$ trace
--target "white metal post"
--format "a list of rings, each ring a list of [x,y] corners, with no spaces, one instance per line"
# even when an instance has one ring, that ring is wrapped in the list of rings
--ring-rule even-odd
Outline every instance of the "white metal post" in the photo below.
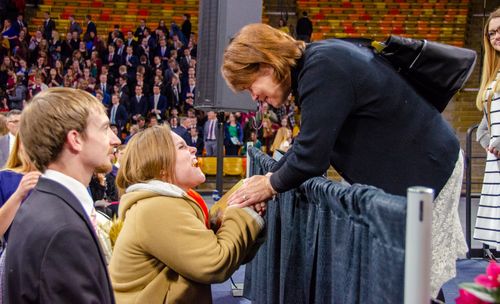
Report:
[[[404,304],[428,304],[430,301],[430,277],[431,255],[431,236],[432,214],[434,195],[434,189],[423,187],[409,187],[407,193],[407,206],[406,229],[405,264]]]

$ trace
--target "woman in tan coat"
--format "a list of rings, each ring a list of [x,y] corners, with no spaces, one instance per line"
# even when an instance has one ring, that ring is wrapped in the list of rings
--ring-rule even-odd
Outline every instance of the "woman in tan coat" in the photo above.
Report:
[[[231,207],[226,210],[221,227],[215,232],[209,228],[208,209],[203,200],[190,189],[205,181],[205,177],[197,165],[194,147],[187,146],[183,139],[166,126],[149,128],[135,135],[129,142],[121,162],[121,167],[116,180],[118,188],[124,193],[120,201],[119,217],[124,223],[116,242],[109,268],[117,303],[212,303],[210,283],[224,282],[258,247],[256,241],[264,225],[264,221],[253,209],[247,208]]]

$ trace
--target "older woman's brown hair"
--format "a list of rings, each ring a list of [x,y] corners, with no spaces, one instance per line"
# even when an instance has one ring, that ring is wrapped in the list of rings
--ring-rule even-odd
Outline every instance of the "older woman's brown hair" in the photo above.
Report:
[[[500,8],[497,9],[491,13],[485,24],[483,32],[483,43],[485,52],[484,56],[480,89],[477,96],[476,103],[477,108],[481,110],[483,109],[484,96],[487,88],[490,83],[494,80],[500,67],[500,53],[498,52],[492,47],[488,33],[490,21],[495,18],[500,18]],[[493,88],[493,92],[496,92],[500,84],[500,82],[496,84],[496,88]]]
[[[176,159],[176,154],[175,147],[170,128],[166,125],[162,126],[155,126],[147,129],[134,135],[127,144],[124,155],[120,158],[120,168],[116,180],[116,184],[122,194],[127,188],[133,184],[146,182],[155,179],[166,181],[174,183],[175,176],[174,171]]]
[[[221,70],[223,76],[230,87],[236,91],[241,91],[249,88],[259,74],[261,66],[269,66],[273,68],[276,81],[280,83],[286,81],[290,76],[291,68],[295,66],[298,60],[302,55],[305,49],[305,43],[302,41],[298,41],[287,34],[270,26],[263,24],[251,24],[242,28],[231,41],[224,52],[223,64]]]

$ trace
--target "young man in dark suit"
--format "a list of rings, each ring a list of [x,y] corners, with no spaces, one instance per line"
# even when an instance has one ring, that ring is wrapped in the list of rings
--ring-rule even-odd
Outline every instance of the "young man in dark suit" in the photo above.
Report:
[[[158,85],[154,85],[153,88],[153,95],[149,97],[148,111],[150,114],[154,114],[160,120],[161,120],[165,117],[165,113],[168,105],[167,102],[167,98],[160,93],[161,89]]]
[[[86,21],[86,31],[84,35],[84,37],[88,39],[90,36],[90,32],[93,32],[95,36],[96,34],[97,36],[97,29],[95,23],[90,19],[92,18],[91,15],[86,15],[85,19]]]
[[[126,109],[124,105],[120,104],[120,98],[118,94],[113,94],[111,98],[111,105],[109,108],[109,113],[110,123],[116,125],[118,130],[118,134],[122,134],[121,133],[127,122],[128,116]]]
[[[109,127],[109,120],[101,103],[88,92],[67,88],[51,88],[36,95],[24,110],[22,115],[20,132],[25,150],[39,171],[43,172],[35,188],[21,206],[11,227],[5,262],[6,297],[7,303],[114,303],[113,291],[109,277],[105,258],[96,233],[96,215],[92,199],[87,188],[94,172],[110,172],[112,167],[110,160],[114,146],[120,145],[120,141]]]
[[[187,145],[194,147],[197,149],[196,154],[196,156],[202,156],[204,146],[203,139],[200,135],[199,137],[199,132],[197,128],[195,127],[191,127],[189,131],[189,135],[187,143]]]
[[[136,122],[138,117],[141,116],[145,116],[147,111],[148,103],[147,99],[143,94],[143,90],[141,86],[137,85],[135,88],[135,96],[131,98],[130,103],[130,115],[132,120],[132,124]]]
[[[55,30],[56,30],[56,25],[54,20],[52,18],[51,20],[50,14],[49,12],[45,12],[44,15],[45,19],[43,25],[42,24],[43,30],[43,37],[48,40],[52,39],[52,31]]]

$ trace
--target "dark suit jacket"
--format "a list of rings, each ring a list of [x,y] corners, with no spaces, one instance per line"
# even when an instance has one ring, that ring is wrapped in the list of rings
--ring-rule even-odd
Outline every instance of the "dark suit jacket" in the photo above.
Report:
[[[79,23],[75,21],[75,22],[71,24],[70,22],[69,31],[71,33],[74,31],[78,32],[79,37],[81,35],[83,31]]]
[[[165,117],[165,112],[168,106],[167,99],[166,97],[160,94],[158,103],[157,108],[157,109],[161,111],[161,113],[160,115],[162,118]],[[153,95],[149,97],[148,112],[152,112],[150,111],[154,109],[154,95]]]
[[[56,26],[55,22],[51,17],[48,21],[48,23],[45,19],[43,22],[43,37],[48,40],[52,37],[52,30],[56,30]]]
[[[5,262],[7,303],[114,303],[114,297],[105,259],[93,227],[81,204],[69,190],[60,184],[49,179],[41,178],[37,185],[20,208],[11,227]]]
[[[133,70],[133,73],[135,73],[135,68],[136,70],[138,63],[139,65],[139,59],[137,56],[133,55],[130,57],[129,62],[131,65],[131,66],[127,65],[127,62],[127,54],[126,54],[122,56],[122,65],[126,65],[128,71]]]
[[[292,71],[292,91],[296,97],[296,102],[301,108],[301,123],[300,133],[294,140],[293,146],[280,161],[269,181],[276,191],[283,192],[298,186],[311,177],[321,175],[331,164],[346,181],[376,186],[391,194],[406,195],[407,188],[414,185],[429,187],[439,193],[454,170],[460,149],[460,144],[453,130],[433,105],[422,98],[394,68],[370,50],[346,41],[331,39],[308,44],[302,57]]]
[[[115,115],[115,123],[118,127],[119,132],[121,132],[123,128],[126,124],[128,117],[128,115],[126,109],[124,105],[119,104]],[[113,105],[110,105],[108,112],[108,115],[111,121],[111,113]]]
[[[1,137],[0,138],[0,168],[2,168],[5,164],[6,163],[9,156],[9,135],[7,134]]]
[[[132,97],[130,101],[130,115],[133,116],[137,114],[140,114],[145,117],[146,115],[148,104],[147,98],[143,95],[142,95],[139,101],[137,100],[137,96]]]
[[[202,155],[204,144],[201,134],[200,136],[199,134],[195,142],[189,133],[186,141],[187,145],[194,147],[197,149],[196,155],[198,156],[202,156]]]
[[[93,33],[97,34],[97,31],[95,23],[93,21],[89,21],[91,22],[88,22],[85,34],[85,36],[89,37],[90,33],[91,32],[95,32]]]
[[[129,41],[128,39],[124,39],[124,43],[125,47],[130,46],[134,47],[133,48],[134,54],[136,51],[136,49],[138,45],[137,41],[133,39]],[[124,53],[123,55],[125,55]]]
[[[168,103],[170,107],[177,107],[180,105],[180,101],[181,93],[183,93],[178,90],[177,92],[179,93],[177,95],[175,94],[172,86],[171,85],[167,85],[165,89],[165,91]]]

